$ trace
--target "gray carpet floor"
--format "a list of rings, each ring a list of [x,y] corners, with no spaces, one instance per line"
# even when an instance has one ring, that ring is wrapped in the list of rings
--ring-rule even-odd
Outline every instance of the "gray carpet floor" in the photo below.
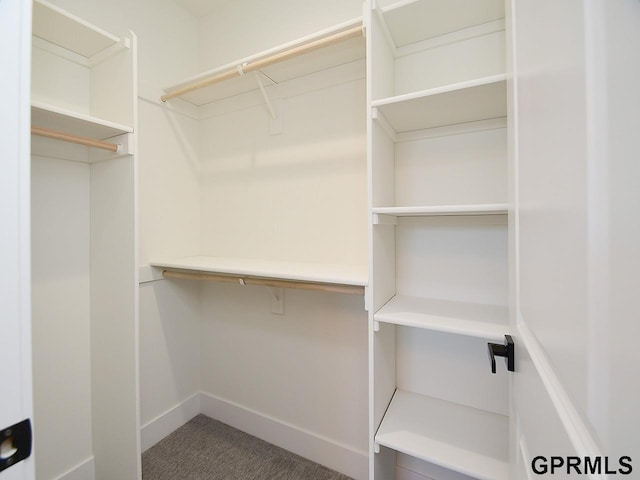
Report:
[[[350,480],[348,477],[203,415],[199,415],[142,454],[143,480],[346,480]]]

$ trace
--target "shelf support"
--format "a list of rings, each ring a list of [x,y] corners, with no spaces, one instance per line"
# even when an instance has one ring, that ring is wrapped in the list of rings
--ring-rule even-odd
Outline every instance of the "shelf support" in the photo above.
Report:
[[[268,290],[270,296],[271,304],[271,313],[279,315],[284,315],[284,288],[280,287],[269,287]]]
[[[270,100],[260,77],[260,72],[256,71],[255,73],[255,77],[257,84],[264,99],[267,108],[273,120],[276,120],[277,117],[274,110]]]

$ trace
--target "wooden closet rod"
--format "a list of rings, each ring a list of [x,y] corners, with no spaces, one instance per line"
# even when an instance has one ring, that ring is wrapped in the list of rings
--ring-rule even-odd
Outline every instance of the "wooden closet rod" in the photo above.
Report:
[[[31,134],[45,137],[64,141],[110,151],[115,153],[119,151],[121,145],[101,141],[53,130],[31,126]]]
[[[363,34],[362,25],[358,25],[347,30],[301,45],[292,48],[252,62],[240,65],[225,72],[217,74],[207,78],[195,81],[192,83],[181,88],[165,94],[160,97],[163,102],[204,87],[263,68],[272,64],[324,47],[331,45],[350,38],[358,36]]]
[[[226,275],[203,273],[180,272],[165,269],[162,273],[164,278],[189,279],[215,281],[240,284],[245,285],[252,285],[309,290],[364,295],[364,287],[355,285],[346,285],[323,283],[302,282],[274,279],[255,277],[250,277],[235,275]]]

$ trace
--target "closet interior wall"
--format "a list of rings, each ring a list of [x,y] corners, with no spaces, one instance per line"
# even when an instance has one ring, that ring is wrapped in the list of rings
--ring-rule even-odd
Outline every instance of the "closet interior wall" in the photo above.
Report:
[[[267,75],[261,77],[277,118],[272,119],[254,79],[252,91],[204,102],[196,108],[179,98],[166,102],[167,110],[179,109],[199,122],[195,131],[188,122],[173,125],[173,135],[184,138],[197,138],[188,167],[197,170],[199,199],[198,251],[148,251],[152,259],[193,255],[357,266],[366,269],[366,109],[364,39],[361,59],[272,85]],[[165,403],[165,415],[155,423],[167,422],[177,410],[183,418],[197,410],[358,479],[367,478],[367,363],[366,316],[364,296],[284,289],[284,314],[271,313],[270,288],[201,281],[163,280],[145,288],[183,291],[200,299],[189,304],[199,315],[200,393],[177,406]],[[361,0],[336,2],[282,1],[274,2],[228,2],[199,20],[200,69],[204,71],[241,59],[362,16]],[[166,300],[159,299],[158,315],[164,316],[162,329],[180,327],[182,319],[170,312]],[[155,222],[173,230],[159,209]]]

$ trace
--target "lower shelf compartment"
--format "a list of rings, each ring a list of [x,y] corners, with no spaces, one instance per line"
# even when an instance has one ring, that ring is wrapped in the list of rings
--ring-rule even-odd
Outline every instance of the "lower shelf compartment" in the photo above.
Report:
[[[417,458],[481,480],[508,480],[508,449],[509,427],[509,417],[402,390],[397,389],[375,437],[376,444]]]

